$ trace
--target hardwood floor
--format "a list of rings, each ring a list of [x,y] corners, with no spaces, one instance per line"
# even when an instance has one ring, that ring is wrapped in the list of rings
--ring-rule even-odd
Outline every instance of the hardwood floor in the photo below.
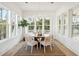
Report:
[[[15,55],[16,56],[65,56],[65,54],[55,45],[52,50],[51,52],[49,45],[47,48],[46,46],[46,52],[44,54],[44,50],[43,46],[40,50],[40,47],[37,51],[37,48],[34,47],[32,54],[29,46],[27,50],[25,48],[21,48]]]
[[[61,43],[59,41],[55,40],[55,43],[58,48],[67,56],[78,56],[70,50]]]
[[[52,51],[51,51],[49,46],[47,47],[46,48],[46,53],[44,53],[43,46],[40,50],[40,47],[37,51],[37,48],[34,47],[32,54],[31,53],[29,45],[27,50],[23,47],[24,43],[25,42],[20,42],[17,46],[3,55],[4,56],[75,56],[77,54],[72,53],[70,50],[65,47],[59,42],[56,40],[55,41],[53,48],[52,46]]]

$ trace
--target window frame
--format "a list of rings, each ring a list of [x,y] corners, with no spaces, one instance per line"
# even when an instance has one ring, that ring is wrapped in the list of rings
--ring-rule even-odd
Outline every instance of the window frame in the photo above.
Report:
[[[49,25],[45,25],[44,27],[44,23],[46,18],[41,18],[39,19],[43,21],[40,21],[43,23],[41,25],[36,23],[40,20],[38,20],[38,21],[36,20],[40,18],[35,18],[34,21],[34,25],[29,25],[28,28],[28,32],[33,32],[31,31],[35,32],[38,31],[43,32],[43,30],[45,34],[46,31],[51,32],[50,31],[50,18],[49,21]],[[34,26],[34,29],[33,30],[29,30],[29,26]],[[45,28],[45,26],[49,26],[49,29],[47,30]],[[37,27],[41,27],[41,29],[37,29]],[[28,19],[29,19],[29,18],[28,17]]]

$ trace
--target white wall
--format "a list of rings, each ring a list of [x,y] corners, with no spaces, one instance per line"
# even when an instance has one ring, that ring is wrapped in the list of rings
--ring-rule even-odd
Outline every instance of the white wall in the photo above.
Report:
[[[12,48],[18,43],[20,42],[18,41],[20,41],[22,37],[21,33],[23,33],[19,30],[17,30],[17,35],[16,35],[12,37],[7,38],[2,40],[0,40],[0,55],[4,54],[6,52]],[[4,7],[4,8],[12,11],[13,12],[14,12],[20,16],[23,14],[21,14],[22,12],[15,4],[11,3],[0,3],[0,7]],[[12,19],[8,19],[8,21],[10,20]],[[16,21],[15,20],[15,22],[16,22]]]
[[[54,19],[54,12],[53,12],[49,10],[47,11],[43,10],[45,11],[39,10],[34,10],[36,11],[32,10],[28,10],[30,11],[25,11],[23,12],[23,16],[24,18],[31,17],[46,17],[50,18],[50,26],[51,24],[50,29],[50,34],[52,34],[53,25],[52,24],[54,23],[52,23]]]
[[[71,24],[70,24],[72,19],[72,16],[71,16],[72,10],[70,6],[72,6],[73,9],[76,5],[69,5],[69,7],[63,7],[59,11],[57,11],[57,13],[56,13],[56,17],[54,21],[55,23],[53,24],[54,26],[53,27],[54,29],[53,30],[54,30],[53,36],[54,35],[54,37],[56,40],[60,41],[62,44],[65,45],[66,47],[69,48],[72,52],[76,53],[77,55],[79,55],[79,37],[71,37],[70,33],[71,31],[70,31],[71,29],[70,29]],[[56,31],[58,31],[58,29],[57,26],[59,25],[57,23],[58,22],[58,19],[57,18],[60,15],[64,13],[67,13],[68,18],[67,19],[66,21],[67,21],[66,33],[68,34],[64,35]],[[70,8],[69,7],[70,7]],[[70,22],[69,22],[70,21]]]

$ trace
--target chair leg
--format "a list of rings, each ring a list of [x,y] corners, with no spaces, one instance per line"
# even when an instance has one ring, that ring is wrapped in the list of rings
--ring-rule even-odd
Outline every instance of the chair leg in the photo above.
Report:
[[[32,55],[33,46],[31,46],[31,53]]]
[[[37,45],[37,51],[38,49],[38,43]]]
[[[23,48],[26,48],[26,45],[24,43]]]
[[[41,48],[41,43],[40,45],[40,50]]]
[[[53,46],[54,48],[54,43]]]
[[[45,52],[45,45],[44,47],[44,54]]]
[[[27,52],[27,45],[25,48]]]
[[[50,44],[50,48],[52,52],[52,46]]]

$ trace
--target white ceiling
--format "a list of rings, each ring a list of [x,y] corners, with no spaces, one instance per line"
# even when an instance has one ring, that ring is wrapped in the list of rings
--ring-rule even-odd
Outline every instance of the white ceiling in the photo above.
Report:
[[[16,5],[21,9],[23,10],[21,11],[31,11],[29,10],[34,11],[39,11],[37,10],[44,11],[53,11],[54,12],[58,10],[63,7],[64,7],[64,8],[75,4],[79,4],[76,2],[55,2],[52,4],[49,2],[28,2],[27,4],[24,2],[15,2]]]
[[[52,5],[50,2],[28,2],[27,4],[24,2],[17,2],[19,3],[15,3],[24,11],[29,10],[37,11],[35,10],[40,10],[45,11],[43,10],[47,11],[46,10],[48,11],[53,10],[51,11],[55,11],[61,7],[62,7],[62,3],[55,3],[55,1]]]

